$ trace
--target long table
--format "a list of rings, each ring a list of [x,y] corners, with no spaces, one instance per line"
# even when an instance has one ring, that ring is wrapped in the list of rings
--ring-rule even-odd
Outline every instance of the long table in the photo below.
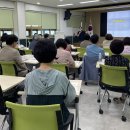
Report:
[[[80,92],[81,88],[82,80],[70,80],[70,82],[74,87],[76,91],[76,95],[79,100]],[[79,102],[75,102],[75,112],[76,110],[75,114],[76,112],[75,117],[75,126],[74,130],[79,130]]]
[[[23,54],[22,59],[24,62],[24,63],[34,65],[36,65],[40,63],[37,61],[33,55],[24,55]],[[75,61],[75,67],[73,68],[79,68],[81,66],[82,62],[83,61]]]
[[[105,63],[105,59],[100,60],[102,61],[97,61],[96,66],[96,68],[100,68],[100,65],[104,65]]]
[[[0,75],[0,85],[2,89],[3,93],[4,92],[14,87],[23,81],[24,81],[25,78],[23,77],[10,76]]]
[[[3,92],[5,92],[14,87],[23,81],[24,81],[25,78],[23,77],[10,76],[0,75],[0,84]],[[83,80],[70,80],[70,82],[74,87],[76,91],[76,95],[78,99],[80,95],[81,86],[82,82],[82,81]],[[75,123],[75,130],[78,130],[79,126],[79,102],[76,102],[75,105],[76,114],[74,115],[76,116]]]

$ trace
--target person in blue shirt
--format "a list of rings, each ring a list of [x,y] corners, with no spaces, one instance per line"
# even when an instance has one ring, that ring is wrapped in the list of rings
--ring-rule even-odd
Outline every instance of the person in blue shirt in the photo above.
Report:
[[[102,48],[98,46],[99,36],[96,34],[95,34],[90,37],[90,41],[92,44],[87,46],[86,51],[86,53],[88,57],[93,57],[98,59],[99,57],[99,55],[101,52],[102,58],[106,56],[105,55],[103,48]]]
[[[29,46],[29,49],[33,51],[31,52],[34,52],[34,49],[38,41],[42,39],[41,35],[40,35],[36,33],[35,33],[33,37],[32,41]]]

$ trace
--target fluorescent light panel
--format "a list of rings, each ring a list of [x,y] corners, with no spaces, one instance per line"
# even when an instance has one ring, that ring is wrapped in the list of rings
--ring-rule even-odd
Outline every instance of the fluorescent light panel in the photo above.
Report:
[[[40,2],[37,2],[38,5],[40,5]]]
[[[80,4],[91,3],[95,2],[99,2],[101,0],[92,0],[88,1],[80,2]]]
[[[72,4],[64,4],[60,5],[56,5],[59,7],[70,6],[74,5]]]

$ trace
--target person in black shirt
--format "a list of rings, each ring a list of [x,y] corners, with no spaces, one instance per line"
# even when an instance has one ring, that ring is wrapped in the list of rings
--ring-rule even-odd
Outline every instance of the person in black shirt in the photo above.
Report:
[[[123,41],[119,40],[113,40],[110,45],[110,49],[114,55],[107,57],[105,57],[105,65],[116,66],[120,66],[127,67],[129,72],[129,61],[129,60],[121,55],[120,55],[123,51],[124,50],[124,46]],[[112,99],[118,103],[122,101],[124,101],[125,97],[126,97],[125,94],[122,94],[122,97],[118,98],[116,98]]]

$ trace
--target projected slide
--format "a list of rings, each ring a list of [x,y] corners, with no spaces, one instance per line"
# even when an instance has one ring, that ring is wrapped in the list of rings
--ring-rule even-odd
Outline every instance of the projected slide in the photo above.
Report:
[[[111,33],[114,37],[123,37],[130,36],[130,10],[126,11],[122,11],[110,12],[107,13],[107,33]]]

